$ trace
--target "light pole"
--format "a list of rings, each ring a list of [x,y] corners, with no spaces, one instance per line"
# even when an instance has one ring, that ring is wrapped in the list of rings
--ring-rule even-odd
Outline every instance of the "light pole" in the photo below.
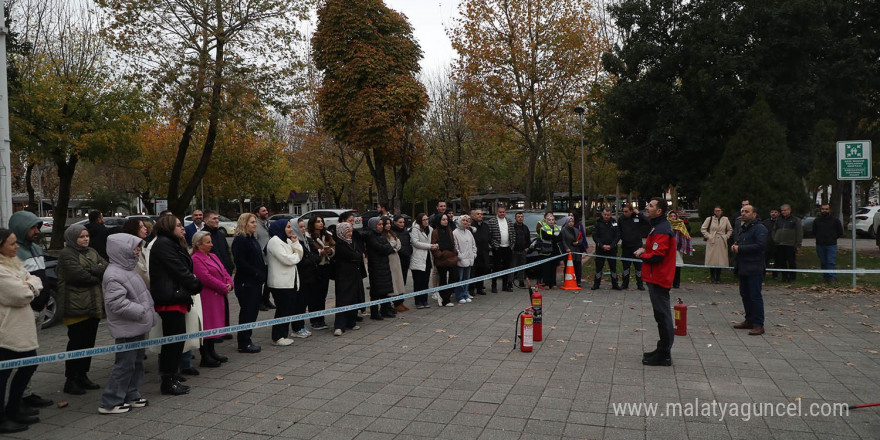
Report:
[[[584,185],[584,168],[585,164],[584,155],[584,144],[583,125],[583,121],[585,110],[583,107],[578,106],[574,108],[574,112],[579,115],[580,123],[580,133],[581,155],[581,209],[582,213],[581,222],[585,222],[586,220],[585,210]]]

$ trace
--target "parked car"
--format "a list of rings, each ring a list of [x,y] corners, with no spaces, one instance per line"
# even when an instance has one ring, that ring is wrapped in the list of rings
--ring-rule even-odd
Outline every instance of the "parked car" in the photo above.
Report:
[[[324,220],[325,224],[325,228],[338,224],[338,219],[339,215],[345,212],[355,212],[355,218],[354,225],[355,229],[361,228],[363,224],[363,220],[362,217],[358,216],[356,211],[347,209],[319,209],[306,212],[297,219],[297,221],[302,220],[308,222],[309,219],[314,216],[321,216]]]
[[[39,231],[43,234],[50,235],[52,232],[54,221],[54,217],[38,217],[43,223]]]
[[[524,218],[523,223],[529,228],[531,235],[531,239],[533,240],[537,237],[536,226],[544,218],[544,211],[522,211],[524,214]],[[515,224],[515,214],[520,210],[508,209],[505,217]],[[564,212],[554,212],[553,214],[557,221],[557,225],[561,227],[558,223],[564,217],[568,216],[568,213]],[[484,215],[484,220],[488,220],[489,217]]]
[[[806,238],[813,238],[813,233],[812,226],[815,219],[815,216],[809,216],[802,218],[802,222],[803,236]]]
[[[126,217],[126,220],[133,218],[139,219],[140,220],[146,224],[147,223],[154,226],[159,217],[158,215],[131,215]]]
[[[42,313],[39,323],[41,329],[46,329],[52,326],[59,321],[60,317],[57,311],[57,304],[54,295],[50,297],[43,315]],[[52,292],[56,292],[57,286],[57,257],[49,254],[44,255],[45,260],[47,284],[52,288]]]
[[[298,217],[288,213],[279,213],[281,214],[276,214],[269,217],[269,220],[273,222],[278,220],[287,219],[294,219]]]
[[[231,236],[235,234],[237,223],[238,222],[221,215],[218,215],[219,221],[218,229],[222,232],[227,236]],[[192,222],[192,217],[193,216],[189,215],[184,218],[184,225],[187,226]]]
[[[104,224],[109,230],[109,234],[120,232],[122,227],[127,220],[127,218],[121,217],[104,217]],[[87,217],[86,219],[73,223],[76,224],[85,226],[89,221]]]
[[[864,236],[871,238],[875,238],[874,215],[880,210],[880,206],[866,206],[858,208],[857,207],[855,219],[855,227],[857,235]]]

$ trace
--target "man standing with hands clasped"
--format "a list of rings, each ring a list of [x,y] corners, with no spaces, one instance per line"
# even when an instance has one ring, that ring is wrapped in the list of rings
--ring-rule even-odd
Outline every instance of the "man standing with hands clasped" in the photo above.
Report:
[[[673,230],[666,217],[668,206],[667,202],[661,198],[652,198],[645,208],[645,213],[650,223],[651,229],[646,240],[645,247],[635,250],[634,256],[643,260],[642,279],[647,283],[655,320],[658,326],[659,338],[656,350],[645,353],[642,361],[643,365],[656,366],[672,366],[671,349],[674,341],[673,322],[670,307],[670,290],[675,273],[676,253],[676,245]]]
[[[764,335],[764,309],[762,293],[762,286],[765,269],[765,259],[764,254],[769,233],[762,223],[756,221],[757,215],[755,208],[749,204],[742,208],[740,217],[741,225],[740,234],[736,242],[731,246],[731,250],[735,256],[736,262],[734,271],[739,276],[739,288],[744,307],[745,321],[733,326],[737,329],[750,329],[749,335]]]

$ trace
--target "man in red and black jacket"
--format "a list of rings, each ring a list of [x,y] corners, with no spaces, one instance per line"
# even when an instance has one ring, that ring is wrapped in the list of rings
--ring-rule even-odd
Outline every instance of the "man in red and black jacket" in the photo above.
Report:
[[[660,338],[654,351],[644,353],[643,364],[653,366],[671,366],[671,350],[674,340],[673,321],[670,309],[670,291],[675,273],[676,245],[673,230],[666,218],[668,203],[662,198],[652,198],[645,209],[645,213],[650,222],[651,230],[646,240],[645,247],[635,250],[634,255],[643,260],[643,268],[642,273],[643,281],[647,283],[655,320],[657,324]]]

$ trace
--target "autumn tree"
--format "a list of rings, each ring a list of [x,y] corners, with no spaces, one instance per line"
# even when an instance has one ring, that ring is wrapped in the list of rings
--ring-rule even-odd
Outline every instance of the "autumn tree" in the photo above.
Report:
[[[413,162],[422,146],[417,130],[428,104],[424,86],[415,78],[420,69],[418,62],[422,55],[420,47],[414,39],[412,27],[403,15],[389,8],[380,0],[328,0],[318,9],[318,25],[312,40],[313,58],[317,67],[323,75],[318,101],[322,127],[338,141],[364,152],[367,164],[377,189],[379,201],[398,213],[403,189],[412,172]],[[389,191],[386,169],[392,170],[394,179],[393,188]]]
[[[289,97],[295,87],[289,80],[299,65],[291,46],[301,35],[296,25],[305,17],[308,2],[303,0],[189,0],[150,1],[134,0],[95,0],[112,15],[105,32],[115,45],[132,63],[131,76],[150,88],[156,100],[166,102],[172,110],[171,121],[181,129],[167,188],[170,209],[178,214],[185,211],[207,173],[216,144],[218,131],[229,109],[237,105],[239,96],[257,96],[283,113],[290,107]],[[190,173],[184,173],[189,154],[198,156],[196,167]],[[193,145],[199,130],[205,130],[199,146]]]
[[[559,117],[571,118],[569,107],[584,100],[591,82],[599,75],[599,57],[604,45],[598,34],[598,27],[590,13],[591,5],[587,0],[464,0],[460,7],[461,16],[449,33],[453,46],[460,55],[456,71],[466,95],[474,101],[481,120],[510,130],[527,156],[527,171],[525,175],[526,204],[531,205],[537,163],[543,152],[548,151],[550,134]]]

